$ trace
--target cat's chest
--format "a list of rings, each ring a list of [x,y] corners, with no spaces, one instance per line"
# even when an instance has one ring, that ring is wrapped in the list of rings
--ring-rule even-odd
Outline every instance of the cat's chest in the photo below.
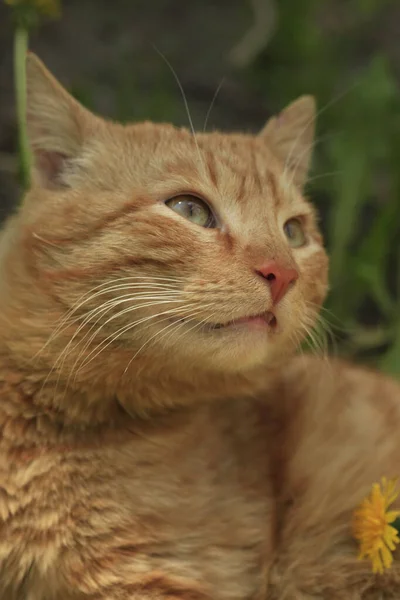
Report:
[[[14,539],[14,549],[24,556],[28,542],[38,573],[64,572],[63,578],[77,585],[75,563],[83,564],[87,573],[112,555],[114,561],[135,574],[161,572],[194,582],[215,598],[241,600],[258,596],[262,586],[262,575],[265,558],[270,552],[270,528],[272,503],[268,480],[267,455],[263,456],[263,441],[255,436],[253,418],[249,419],[247,431],[245,419],[220,425],[208,421],[207,414],[177,430],[168,424],[160,431],[124,428],[98,443],[63,444],[19,457],[20,470],[10,470],[4,482],[9,497],[3,508],[6,517],[3,539]],[[55,565],[48,570],[52,559]],[[16,539],[13,532],[21,532]]]
[[[92,485],[93,504],[104,503],[107,496],[109,504],[107,511],[117,527],[123,522],[127,524],[121,537],[140,547],[139,553],[151,570],[162,571],[199,582],[215,598],[240,599],[256,597],[263,586],[262,575],[267,556],[271,556],[271,536],[270,532],[273,500],[269,483],[267,454],[263,456],[260,444],[249,430],[247,438],[243,431],[233,435],[225,429],[209,425],[204,429],[204,422],[201,418],[198,423],[177,439],[167,431],[166,436],[138,439],[135,435],[112,454],[102,458],[104,471],[101,477],[93,471],[93,477],[101,482],[101,492],[98,485]],[[117,508],[114,513],[111,505]]]

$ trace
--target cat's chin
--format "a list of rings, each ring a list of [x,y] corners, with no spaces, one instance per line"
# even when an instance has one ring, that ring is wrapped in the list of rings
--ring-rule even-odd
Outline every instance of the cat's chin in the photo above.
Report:
[[[193,328],[193,325],[187,325],[188,336],[182,337],[185,342],[178,351],[179,361],[192,362],[210,369],[228,372],[242,372],[263,365],[274,365],[282,362],[282,357],[294,352],[293,336],[289,336],[274,315],[258,316],[242,318],[222,325],[207,326],[200,329]]]
[[[209,345],[209,353],[201,357],[202,364],[212,370],[228,373],[243,373],[258,367],[265,366],[275,366],[282,362],[282,346],[267,342],[256,335],[244,336],[236,336],[236,339],[230,336],[226,338],[222,344],[215,343]]]

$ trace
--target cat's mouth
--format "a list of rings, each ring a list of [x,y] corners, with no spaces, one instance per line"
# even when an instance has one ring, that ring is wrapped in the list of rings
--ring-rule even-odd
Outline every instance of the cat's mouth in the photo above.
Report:
[[[205,332],[211,332],[213,331],[240,328],[262,329],[272,331],[276,329],[278,324],[275,314],[270,311],[266,311],[266,312],[256,315],[242,317],[225,322],[215,322],[217,323],[197,321],[190,319],[180,319],[180,322],[194,323],[193,329],[197,328],[199,330]]]

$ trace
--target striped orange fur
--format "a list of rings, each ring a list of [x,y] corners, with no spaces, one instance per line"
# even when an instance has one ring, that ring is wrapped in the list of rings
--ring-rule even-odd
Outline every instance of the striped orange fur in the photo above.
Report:
[[[357,560],[357,549],[350,532],[351,513],[376,479],[400,474],[400,389],[383,376],[338,362],[296,354],[296,350],[314,323],[327,289],[327,261],[314,211],[301,192],[311,157],[315,116],[313,99],[303,97],[270,121],[259,135],[211,133],[197,134],[165,124],[144,123],[122,126],[94,116],[72,99],[32,54],[28,57],[28,128],[34,159],[32,188],[0,236],[0,600],[326,600],[396,599],[400,593],[400,559],[385,576],[373,577],[369,565]],[[164,203],[178,194],[194,194],[212,207],[218,227],[206,229],[184,219]],[[259,274],[269,260],[297,276],[281,300],[273,304],[270,282]],[[307,240],[303,246],[290,247],[283,226],[292,218],[299,219]],[[261,316],[274,313],[275,326],[260,323]]]

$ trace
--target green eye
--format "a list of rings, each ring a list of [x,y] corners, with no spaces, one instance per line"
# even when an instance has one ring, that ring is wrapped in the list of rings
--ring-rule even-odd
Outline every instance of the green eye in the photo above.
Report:
[[[307,243],[307,239],[304,231],[303,226],[300,220],[296,218],[292,218],[287,221],[284,226],[284,231],[287,238],[291,247],[295,248],[299,248],[303,246]]]
[[[214,215],[206,203],[197,197],[190,195],[180,195],[170,199],[166,203],[166,205],[179,215],[199,226],[208,228],[212,228],[216,226]]]

